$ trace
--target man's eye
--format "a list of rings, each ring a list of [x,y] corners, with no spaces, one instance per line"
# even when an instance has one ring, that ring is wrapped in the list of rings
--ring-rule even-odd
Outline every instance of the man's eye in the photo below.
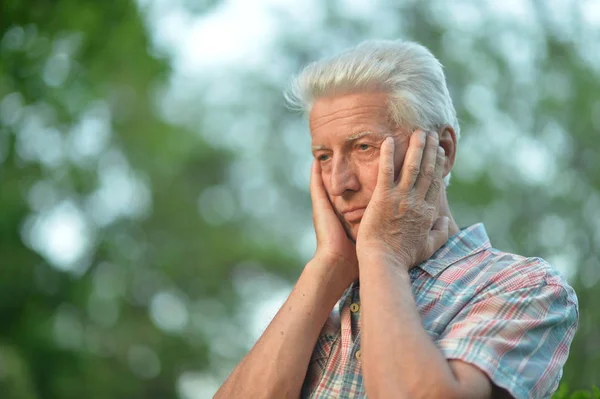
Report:
[[[327,161],[329,159],[329,155],[325,154],[322,154],[318,156],[317,159],[322,162]]]
[[[358,147],[361,151],[366,151],[370,149],[371,147],[370,145],[366,144],[359,144]]]

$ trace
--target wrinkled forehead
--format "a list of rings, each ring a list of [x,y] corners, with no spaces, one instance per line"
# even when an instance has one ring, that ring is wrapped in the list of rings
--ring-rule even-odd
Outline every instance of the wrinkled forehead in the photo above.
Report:
[[[391,128],[393,124],[388,104],[388,96],[384,93],[356,93],[337,96],[320,97],[315,100],[309,115],[309,123],[311,134],[332,126],[345,125],[376,125]]]
[[[403,135],[410,136],[410,130],[397,125],[393,119],[388,103],[389,99],[387,93],[380,92],[359,93],[322,97],[315,100],[309,115],[309,125],[313,146],[324,145],[327,140],[338,139],[346,141],[366,136],[372,137],[393,135],[397,137]]]

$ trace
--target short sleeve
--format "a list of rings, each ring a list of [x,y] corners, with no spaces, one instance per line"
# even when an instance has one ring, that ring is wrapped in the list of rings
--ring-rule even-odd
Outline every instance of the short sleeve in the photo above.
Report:
[[[511,284],[509,291],[496,286],[477,296],[460,311],[447,328],[438,338],[436,343],[447,359],[458,359],[476,366],[484,372],[494,384],[505,389],[518,399],[550,397],[557,387],[562,375],[562,368],[567,359],[570,346],[578,324],[578,310],[577,299],[571,287],[566,284],[544,281],[537,285],[519,288]]]

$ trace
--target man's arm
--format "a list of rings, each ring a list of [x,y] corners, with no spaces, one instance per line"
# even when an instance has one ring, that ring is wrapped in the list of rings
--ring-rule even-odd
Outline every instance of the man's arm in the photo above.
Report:
[[[307,370],[310,358],[321,329],[333,307],[350,283],[346,284],[347,277],[343,275],[344,268],[314,259],[306,266],[292,292],[273,320],[253,348],[235,369],[215,395],[215,399],[250,398],[298,398]]]
[[[426,135],[418,130],[412,135],[399,180],[395,179],[394,160],[394,146],[388,137],[381,148],[377,186],[363,217],[357,239],[357,252],[361,285],[362,321],[361,355],[366,394],[371,398],[409,397],[414,398],[491,398],[492,384],[486,375],[475,367],[459,361],[447,361],[422,326],[420,316],[413,298],[408,270],[429,257],[448,240],[448,218],[439,216],[440,189],[442,184],[442,172],[445,157],[436,133]]]
[[[367,265],[361,265],[361,278],[360,292],[362,308],[361,316],[363,325],[361,347],[365,387],[369,398],[407,397],[414,398],[491,398],[492,386],[487,376],[474,366],[457,360],[448,362],[422,326],[420,316],[413,298],[409,275],[406,268],[384,259],[372,258]]]
[[[215,398],[278,398],[298,398],[306,375],[309,361],[319,334],[333,307],[344,291],[358,276],[358,267],[355,246],[348,238],[332,207],[324,188],[319,164],[314,161],[311,174],[310,190],[317,243],[315,257],[307,264],[291,294],[254,347],[236,368],[216,394]]]

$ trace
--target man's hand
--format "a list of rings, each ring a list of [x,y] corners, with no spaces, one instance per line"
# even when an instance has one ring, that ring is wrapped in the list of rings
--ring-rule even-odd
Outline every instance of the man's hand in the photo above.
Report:
[[[439,145],[437,133],[428,134],[419,130],[413,132],[401,172],[397,182],[395,178],[394,161],[394,146],[392,137],[386,138],[381,148],[377,185],[363,216],[357,238],[357,254],[359,259],[373,256],[383,256],[410,268],[431,257],[435,251],[445,244],[448,238],[448,217],[439,217],[439,203],[444,157],[444,151]]]
[[[340,221],[335,213],[325,190],[322,179],[320,166],[318,162],[314,161],[312,167],[311,174],[310,189],[313,213],[313,222],[316,234],[317,242],[317,249],[314,257],[325,264],[342,266],[345,270],[344,276],[348,278],[348,285],[358,278],[358,264],[355,245],[348,237]]]

